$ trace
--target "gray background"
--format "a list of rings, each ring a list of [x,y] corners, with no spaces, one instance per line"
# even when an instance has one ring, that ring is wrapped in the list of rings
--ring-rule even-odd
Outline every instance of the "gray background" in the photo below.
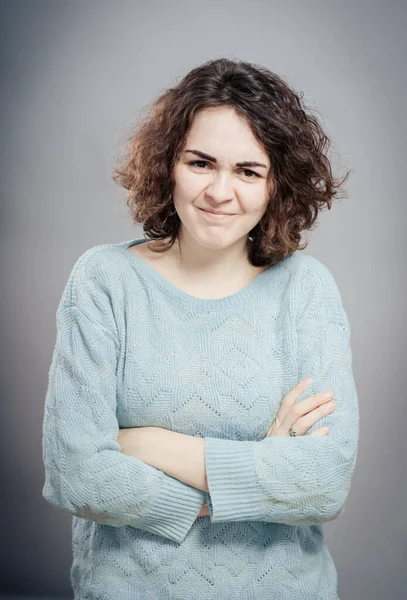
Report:
[[[93,245],[142,237],[141,227],[131,226],[122,189],[109,179],[126,129],[146,105],[193,67],[210,58],[229,57],[260,63],[277,72],[298,90],[304,90],[306,101],[318,110],[333,141],[339,165],[354,169],[346,189],[349,195],[320,216],[318,228],[306,237],[310,243],[306,250],[329,266],[340,288],[351,326],[355,376],[360,400],[361,433],[358,460],[344,516],[325,525],[327,541],[338,570],[340,600],[405,598],[407,558],[405,460],[406,396],[401,370],[406,368],[405,268],[406,195],[402,181],[406,170],[406,3],[401,1],[349,0],[335,2],[326,0],[163,2],[34,0],[1,2],[1,185],[2,343],[1,463],[2,499],[2,531],[1,592],[5,595],[72,598],[68,572],[71,564],[71,518],[45,502],[41,495],[44,478],[41,443],[44,400],[55,335],[55,312],[68,275],[78,255]]]

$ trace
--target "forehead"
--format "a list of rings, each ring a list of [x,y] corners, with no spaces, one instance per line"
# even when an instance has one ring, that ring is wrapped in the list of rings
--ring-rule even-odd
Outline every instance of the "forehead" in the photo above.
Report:
[[[260,160],[269,164],[267,153],[255,137],[248,122],[232,108],[223,107],[214,109],[204,109],[195,116],[190,130],[185,141],[184,147],[194,147],[220,159],[230,157],[234,160]]]

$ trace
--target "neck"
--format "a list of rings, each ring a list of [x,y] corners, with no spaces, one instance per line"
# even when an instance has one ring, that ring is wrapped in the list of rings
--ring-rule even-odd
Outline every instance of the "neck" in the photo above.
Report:
[[[210,275],[211,279],[215,279],[219,277],[232,276],[239,272],[246,272],[251,266],[248,256],[248,245],[250,242],[247,238],[240,240],[231,246],[226,248],[205,248],[198,244],[191,236],[180,234],[174,244],[174,255],[178,268],[190,277],[206,275]]]

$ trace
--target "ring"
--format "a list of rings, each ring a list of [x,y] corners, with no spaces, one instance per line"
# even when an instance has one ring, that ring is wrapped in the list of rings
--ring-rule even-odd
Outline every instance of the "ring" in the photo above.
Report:
[[[292,437],[300,435],[291,428],[289,430],[289,435]]]

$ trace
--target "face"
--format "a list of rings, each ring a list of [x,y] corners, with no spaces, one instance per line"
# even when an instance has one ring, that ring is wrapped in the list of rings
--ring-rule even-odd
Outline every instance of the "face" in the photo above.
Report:
[[[209,248],[224,248],[240,243],[246,247],[248,234],[260,220],[268,206],[270,190],[267,186],[266,177],[270,167],[268,155],[255,138],[248,124],[232,108],[224,107],[213,109],[206,109],[197,114],[175,168],[174,204],[181,222],[181,237],[187,232],[199,245]],[[202,209],[220,212],[229,215],[218,217],[206,213]]]

